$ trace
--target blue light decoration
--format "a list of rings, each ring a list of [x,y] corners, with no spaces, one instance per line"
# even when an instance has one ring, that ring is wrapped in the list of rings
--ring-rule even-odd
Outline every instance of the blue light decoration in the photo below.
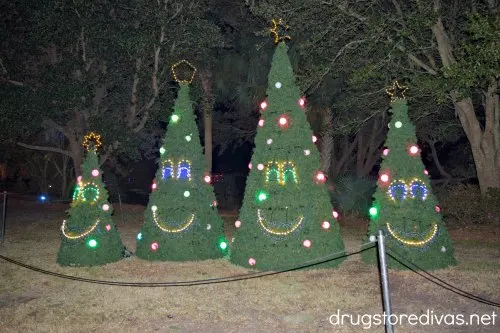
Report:
[[[42,194],[42,195],[39,196],[39,200],[42,202],[44,202],[48,199],[47,198],[46,196]]]
[[[190,162],[186,160],[183,160],[179,162],[177,172],[177,177],[178,179],[191,180],[191,166]]]
[[[400,180],[399,180],[391,183],[391,184],[388,191],[390,196],[392,200],[396,201],[396,200],[400,202],[405,200],[407,196],[407,187],[404,181]]]
[[[412,197],[415,198],[422,200],[425,200],[428,194],[428,190],[425,184],[421,181],[417,179],[414,179],[410,184],[410,192]]]
[[[173,176],[173,162],[170,160],[168,160],[163,163],[163,167],[162,178],[165,179],[172,178]]]

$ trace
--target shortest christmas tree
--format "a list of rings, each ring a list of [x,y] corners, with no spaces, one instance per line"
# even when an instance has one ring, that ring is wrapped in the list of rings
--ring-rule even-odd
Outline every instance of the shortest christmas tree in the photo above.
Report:
[[[63,221],[61,229],[61,243],[56,262],[63,266],[95,266],[117,261],[123,257],[125,249],[121,242],[119,234],[111,217],[113,211],[108,199],[108,193],[102,181],[102,172],[99,168],[97,150],[101,144],[99,135],[91,133],[85,137],[84,145],[88,150],[82,168],[82,175],[78,177],[72,203],[68,213],[68,219]]]
[[[408,106],[403,92],[407,89],[396,82],[388,92],[391,97],[391,118],[380,170],[377,190],[374,195],[374,202],[370,210],[369,239],[376,235],[378,230],[382,229],[385,233],[388,252],[394,255],[397,259],[411,268],[416,269],[411,263],[415,264],[421,269],[433,269],[444,268],[456,264],[453,252],[453,246],[441,217],[438,202],[432,192],[428,175],[421,160],[420,153],[415,134],[415,129],[408,116]],[[371,249],[363,252],[362,256],[365,262],[377,263],[376,249]],[[390,256],[387,263],[390,268],[403,269],[408,268]]]

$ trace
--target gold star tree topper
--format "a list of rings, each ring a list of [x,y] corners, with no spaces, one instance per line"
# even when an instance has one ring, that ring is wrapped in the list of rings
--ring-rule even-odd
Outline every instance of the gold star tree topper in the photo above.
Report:
[[[408,88],[407,86],[401,85],[397,82],[399,81],[393,81],[392,86],[386,89],[386,93],[390,96],[391,100],[391,102],[393,102],[400,99],[404,99],[406,98],[405,93]]]
[[[287,40],[291,40],[291,38],[287,33],[288,28],[289,30],[289,26],[283,22],[284,21],[280,18],[281,19],[274,19],[272,20],[273,26],[270,30],[272,35],[273,35],[275,44],[276,44],[281,41]]]
[[[93,149],[97,150],[102,146],[101,135],[98,134],[94,132],[91,132],[84,136],[83,144],[82,144],[86,151]]]
[[[181,60],[170,67],[175,81],[179,83],[190,84],[193,80],[195,76],[197,70],[196,67],[186,60]]]

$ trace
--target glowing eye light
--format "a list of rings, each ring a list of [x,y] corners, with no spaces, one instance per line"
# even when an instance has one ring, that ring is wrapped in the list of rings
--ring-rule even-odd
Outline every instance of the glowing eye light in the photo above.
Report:
[[[90,248],[94,248],[97,247],[97,243],[98,244],[96,240],[91,238],[91,239],[88,240],[87,244]]]
[[[306,106],[305,105],[305,100],[304,98],[300,98],[298,101],[298,104],[302,107]]]
[[[312,142],[315,143],[317,142],[317,137],[313,135],[312,138]]]
[[[401,128],[402,126],[402,122],[400,121],[396,121],[395,124],[396,129],[397,128]]]
[[[304,154],[307,156],[310,155],[311,151],[309,149],[305,149],[307,150],[304,150]]]
[[[258,164],[257,167],[257,169],[261,171],[262,170],[264,169],[264,165],[262,164]]]
[[[175,114],[171,116],[171,120],[173,123],[177,123],[179,121],[180,117],[177,115]]]
[[[211,181],[211,177],[208,175],[207,174],[204,178],[204,180],[208,185]]]
[[[385,148],[383,151],[383,155],[386,156],[389,154],[389,149]]]
[[[157,251],[159,247],[159,246],[157,242],[153,242],[150,247],[152,251]]]
[[[93,169],[91,173],[93,175],[91,176],[97,177],[99,175],[99,171],[97,169]]]
[[[256,264],[256,260],[253,258],[249,258],[248,262],[250,266],[255,266]]]
[[[235,227],[237,228],[241,227],[241,221],[239,220],[238,219],[235,223]]]
[[[264,110],[266,109],[268,105],[266,101],[262,101],[264,102],[261,102],[260,107],[263,111]]]
[[[325,230],[330,228],[330,223],[327,221],[323,221],[322,224],[322,228],[325,229]]]
[[[264,119],[260,119],[258,123],[259,126],[262,127],[264,126],[264,121],[265,123]]]
[[[166,149],[162,147],[159,149],[160,153],[160,154],[164,154],[166,150],[164,150]]]
[[[339,217],[339,213],[337,211],[333,210],[332,212],[332,216],[336,219]]]
[[[389,194],[392,200],[402,201],[406,199],[408,193],[406,184],[401,180],[397,181],[393,181],[389,187]]]
[[[413,198],[417,198],[423,200],[425,200],[428,194],[428,191],[426,185],[422,183],[422,182],[418,180],[413,180],[415,181],[412,181],[409,187],[410,187],[410,192]]]
[[[185,198],[186,196],[186,198],[190,196],[190,192],[189,191],[185,191],[183,194]]]
[[[383,182],[388,182],[389,180],[389,175],[387,174],[383,174],[380,176],[380,180]]]
[[[304,240],[303,242],[303,246],[307,248],[310,248],[312,244],[310,240]]]
[[[415,155],[419,152],[419,148],[415,145],[412,145],[409,149],[410,156],[411,155]]]

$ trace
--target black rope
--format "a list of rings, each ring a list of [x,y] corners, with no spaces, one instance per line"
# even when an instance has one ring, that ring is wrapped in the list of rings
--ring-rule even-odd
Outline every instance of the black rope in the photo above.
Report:
[[[441,287],[459,295],[466,298],[485,304],[496,307],[500,307],[500,303],[486,299],[468,292],[457,287],[451,284],[428,272],[406,258],[390,247],[388,246],[386,247],[391,251],[386,253],[389,254],[388,255],[402,265],[431,282]],[[402,261],[404,261],[408,263],[414,267],[411,267]],[[394,253],[399,259],[394,256],[390,252]]]
[[[275,275],[283,273],[302,269],[325,263],[358,254],[375,246],[374,244],[373,246],[355,251],[351,252],[344,251],[340,251],[324,257],[306,262],[299,266],[275,271],[254,272],[250,273],[217,278],[172,282],[129,282],[92,279],[74,276],[62,274],[26,264],[4,256],[0,255],[0,258],[15,265],[40,273],[65,279],[96,284],[135,287],[163,287],[186,286],[192,286],[239,281],[262,277]],[[363,244],[362,247],[366,245],[367,244]]]

